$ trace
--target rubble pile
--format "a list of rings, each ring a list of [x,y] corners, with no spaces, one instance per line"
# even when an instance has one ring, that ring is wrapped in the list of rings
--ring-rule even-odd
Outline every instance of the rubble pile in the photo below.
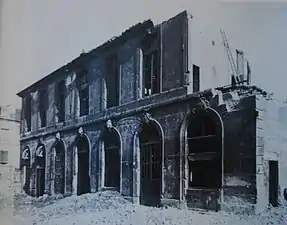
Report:
[[[72,196],[64,198],[61,196],[43,196],[39,198],[34,198],[24,195],[18,196],[19,204],[15,207],[14,220],[14,224],[29,225],[80,225],[87,224],[91,225],[98,224],[112,225],[121,224],[151,225],[155,224],[166,225],[175,225],[179,224],[186,225],[208,224],[233,225],[250,225],[273,224],[280,225],[287,224],[287,205],[276,208],[269,208],[260,215],[251,215],[229,214],[222,212],[201,212],[185,209],[180,209],[173,207],[167,207],[157,208],[149,207],[133,204],[125,199],[116,192],[107,191],[91,194],[87,194],[79,196]]]

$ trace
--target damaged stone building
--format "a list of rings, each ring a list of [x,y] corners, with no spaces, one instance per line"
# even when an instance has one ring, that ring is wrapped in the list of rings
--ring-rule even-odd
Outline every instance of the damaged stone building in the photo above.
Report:
[[[20,166],[22,171],[23,187],[26,193],[34,196],[62,194],[66,196],[97,192],[103,190],[115,190],[128,199],[135,203],[151,206],[182,203],[191,208],[214,210],[232,210],[236,208],[259,211],[270,202],[275,206],[283,199],[282,190],[287,184],[279,175],[279,171],[286,169],[286,165],[282,164],[279,149],[264,147],[269,140],[264,132],[264,121],[265,104],[268,100],[264,91],[253,86],[228,86],[219,88],[202,90],[200,80],[200,65],[193,65],[192,58],[191,26],[192,16],[185,11],[156,26],[150,19],[135,25],[117,37],[110,40],[88,53],[83,53],[72,61],[18,93],[22,100],[21,141]]]

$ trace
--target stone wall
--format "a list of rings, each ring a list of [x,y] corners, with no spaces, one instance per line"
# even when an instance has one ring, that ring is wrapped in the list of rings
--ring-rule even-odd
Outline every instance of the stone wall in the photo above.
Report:
[[[54,144],[56,140],[56,133],[59,131],[66,147],[66,186],[65,193],[69,195],[75,193],[75,182],[76,176],[75,157],[76,139],[79,127],[82,127],[89,140],[90,146],[90,174],[91,192],[99,191],[104,187],[102,149],[101,144],[103,135],[106,130],[105,123],[110,119],[114,128],[119,134],[121,142],[121,185],[120,190],[121,194],[134,202],[139,202],[140,190],[140,165],[139,156],[138,133],[143,121],[144,112],[150,113],[153,123],[164,136],[162,174],[163,178],[161,196],[162,202],[186,200],[189,206],[194,200],[186,198],[187,187],[185,183],[187,177],[185,156],[183,151],[181,131],[191,109],[198,100],[198,95],[185,96],[185,89],[178,89],[135,103],[126,104],[124,108],[116,107],[108,110],[103,114],[99,113],[92,117],[86,117],[86,119],[72,120],[70,126],[64,126],[68,123],[52,127],[41,134],[36,134],[32,137],[23,138],[21,142],[21,150],[28,145],[32,152],[32,162],[34,161],[35,151],[40,140],[46,147],[46,183],[45,192],[53,195],[53,167],[52,162]],[[200,94],[206,97],[213,108],[221,117],[224,129],[224,166],[223,187],[221,193],[215,193],[214,197],[221,203],[221,210],[251,210],[256,202],[256,192],[258,186],[255,168],[256,158],[255,120],[256,116],[254,95],[245,96],[233,91],[221,92],[214,93],[207,91]],[[35,174],[33,171],[31,179],[31,191],[35,194]]]
[[[226,100],[226,111],[222,112],[221,113],[224,125],[224,172],[223,195],[223,209],[230,210],[251,211],[256,201],[256,189],[255,164],[256,160],[255,149],[255,96],[243,97],[241,97],[236,100],[236,98]],[[225,94],[229,96],[229,93]]]
[[[258,116],[256,126],[257,148],[256,152],[257,156],[257,205],[256,210],[259,212],[263,210],[269,202],[269,161],[278,161],[279,165],[279,186],[278,191],[279,199],[279,203],[284,202],[283,193],[284,188],[287,188],[287,182],[286,178],[287,174],[287,166],[286,162],[287,156],[287,126],[282,121],[283,117],[286,117],[287,113],[281,113],[285,111],[283,111],[284,105],[275,100],[268,100],[264,97],[259,94],[256,98],[256,108],[258,112]],[[279,115],[279,108],[281,112]]]
[[[155,108],[150,110],[153,119],[157,122],[159,127],[163,132],[164,146],[163,181],[162,196],[166,199],[179,199],[180,194],[179,187],[180,180],[179,169],[179,132],[182,121],[185,114],[185,103],[173,105],[166,107]],[[139,193],[139,149],[136,144],[138,132],[142,123],[142,119],[144,110],[131,116],[125,117],[118,119],[112,119],[112,123],[119,133],[121,138],[121,194],[138,203]],[[102,121],[97,123],[92,123],[82,126],[90,142],[90,172],[91,192],[100,191],[103,187],[103,178],[102,169],[104,165],[101,156],[101,138],[106,128]],[[53,134],[38,138],[29,139],[21,142],[21,149],[29,146],[32,152],[32,164],[35,160],[35,151],[39,142],[44,143],[46,148],[46,160],[45,193],[49,194],[53,194],[54,171],[53,158],[54,145],[57,137]],[[65,193],[68,195],[75,192],[73,185],[73,179],[75,179],[75,151],[76,145],[75,140],[77,135],[78,129],[74,128],[67,131],[63,131],[59,130],[66,147],[66,176],[65,180],[66,186]],[[35,173],[33,169],[31,180],[31,190],[33,195],[35,195],[36,182]]]

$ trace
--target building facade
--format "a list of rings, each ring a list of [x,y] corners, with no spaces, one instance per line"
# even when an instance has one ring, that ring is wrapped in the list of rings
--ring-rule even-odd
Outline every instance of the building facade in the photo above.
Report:
[[[3,165],[10,165],[14,168],[19,168],[19,158],[20,136],[20,119],[21,111],[11,106],[0,106],[0,151],[1,149],[0,156],[0,164]]]
[[[191,33],[191,16],[185,11],[159,25],[155,25],[149,20],[131,27],[120,36],[109,41],[88,53],[84,53],[68,64],[18,93],[22,100],[21,141],[21,158],[20,165],[24,182],[23,187],[28,194],[34,196],[62,194],[67,195],[77,195],[109,189],[118,191],[127,199],[145,205],[154,205],[184,203],[193,208],[216,210],[227,210],[233,207],[251,210],[259,210],[262,205],[258,198],[266,199],[267,187],[264,182],[265,176],[258,168],[264,167],[262,151],[258,146],[258,96],[265,96],[264,92],[255,87],[240,86],[201,90],[200,85],[200,65],[193,65],[190,55],[192,50]],[[281,199],[278,182],[275,198]],[[233,202],[234,195],[244,203]]]
[[[0,106],[0,199],[9,197],[13,196],[13,184],[14,180],[15,170],[19,169],[20,139],[20,110],[12,106]]]

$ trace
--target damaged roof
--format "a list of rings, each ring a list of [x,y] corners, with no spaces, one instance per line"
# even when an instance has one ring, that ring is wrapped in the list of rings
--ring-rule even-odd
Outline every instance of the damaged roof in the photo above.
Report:
[[[53,80],[55,76],[56,76],[60,73],[64,73],[70,68],[78,62],[83,59],[87,59],[87,58],[92,56],[97,55],[111,47],[117,45],[126,41],[136,35],[146,30],[154,27],[153,23],[150,19],[143,22],[138,23],[131,27],[125,31],[120,35],[112,38],[102,44],[96,48],[92,50],[87,53],[82,53],[76,58],[70,62],[65,65],[54,71],[48,75],[29,86],[18,93],[16,94],[20,97],[23,97],[25,94],[27,92],[34,87],[50,80]]]
[[[53,79],[58,75],[66,72],[74,67],[76,67],[82,60],[87,59],[92,56],[96,56],[109,48],[113,46],[120,45],[120,44],[125,42],[135,36],[147,30],[155,27],[155,26],[151,19],[138,23],[133,26],[129,28],[120,35],[112,38],[102,44],[96,48],[92,50],[87,53],[82,53],[76,58],[70,62],[56,70],[48,75],[29,86],[18,93],[16,94],[20,97],[23,97],[26,93],[30,91],[35,87],[43,83],[48,82]],[[186,10],[184,10],[173,17],[163,22],[164,23],[168,22],[174,19],[179,16],[185,15],[191,17],[189,18],[193,18],[191,14]]]

